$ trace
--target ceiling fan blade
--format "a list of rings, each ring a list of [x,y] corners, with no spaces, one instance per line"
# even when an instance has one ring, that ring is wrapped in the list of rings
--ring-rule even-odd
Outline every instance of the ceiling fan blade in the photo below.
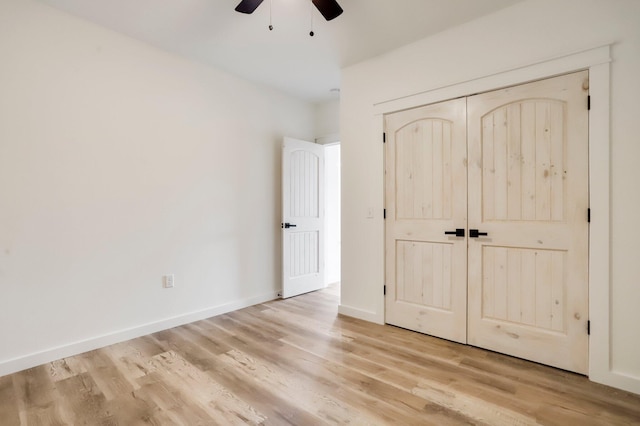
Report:
[[[242,13],[249,14],[253,13],[256,9],[263,1],[264,0],[242,0],[235,9],[238,12]]]
[[[327,21],[329,21],[337,17],[343,13],[343,10],[337,2],[336,0],[312,0],[313,3]]]

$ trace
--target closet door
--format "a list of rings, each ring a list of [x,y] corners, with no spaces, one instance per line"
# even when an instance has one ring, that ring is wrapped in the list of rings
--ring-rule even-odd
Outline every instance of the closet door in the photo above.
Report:
[[[588,76],[587,71],[468,97],[469,203],[469,295],[468,340],[469,344],[581,373],[588,371],[588,338],[587,334],[588,294]]]
[[[385,222],[386,272],[386,323],[459,342],[466,343],[467,283],[466,198],[467,194],[466,157],[466,137],[465,98],[391,114],[385,117],[386,140],[385,171],[385,202],[387,217]]]

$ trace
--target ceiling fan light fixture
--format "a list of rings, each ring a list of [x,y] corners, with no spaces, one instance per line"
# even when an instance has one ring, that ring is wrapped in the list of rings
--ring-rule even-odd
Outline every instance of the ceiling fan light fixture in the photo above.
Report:
[[[336,0],[312,0],[312,2],[328,22],[343,14],[343,10]]]
[[[264,0],[242,0],[235,9],[236,11],[241,13],[250,14],[254,12],[257,8],[263,1]]]
[[[268,27],[271,32],[273,30],[272,19],[272,6],[273,0],[270,0],[269,11],[269,25]]]
[[[336,0],[311,0],[311,2],[328,22],[343,14],[343,10]],[[235,10],[240,13],[249,14],[253,13],[264,0],[243,0],[236,6]],[[270,0],[270,22],[268,27],[271,32],[273,30],[272,19],[272,3]],[[312,8],[311,29],[309,34],[312,38],[315,34],[313,30],[313,10]]]

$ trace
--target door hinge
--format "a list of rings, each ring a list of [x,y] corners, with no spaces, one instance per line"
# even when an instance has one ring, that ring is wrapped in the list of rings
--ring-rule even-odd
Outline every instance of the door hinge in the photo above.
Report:
[[[589,94],[587,97],[587,109],[590,110],[591,108],[591,98]]]
[[[590,208],[588,208],[587,215],[587,220],[589,224],[591,221],[591,212]]]
[[[587,334],[590,335],[590,320],[588,320],[587,323]]]
[[[386,219],[386,209],[383,209],[383,219]]]
[[[383,143],[386,143],[386,132],[383,132]]]
[[[386,295],[386,285],[384,285],[383,288],[383,295]]]

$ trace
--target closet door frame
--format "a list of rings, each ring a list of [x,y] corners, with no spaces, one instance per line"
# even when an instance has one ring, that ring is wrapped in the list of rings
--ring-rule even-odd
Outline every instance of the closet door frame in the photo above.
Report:
[[[633,380],[615,372],[611,367],[610,350],[611,335],[610,330],[610,136],[610,46],[606,45],[575,53],[535,62],[489,75],[450,84],[445,87],[436,88],[398,99],[381,99],[374,103],[372,110],[372,130],[376,135],[384,132],[384,114],[474,94],[583,70],[589,70],[590,94],[592,98],[589,121],[589,175],[591,215],[589,249],[589,311],[591,326],[589,353],[589,378],[593,381],[610,385],[623,389],[633,389]],[[376,321],[384,323],[384,296],[381,288]],[[384,223],[381,222],[380,234],[384,235]],[[384,194],[384,186],[381,182],[380,192]],[[384,274],[379,285],[384,286]]]

